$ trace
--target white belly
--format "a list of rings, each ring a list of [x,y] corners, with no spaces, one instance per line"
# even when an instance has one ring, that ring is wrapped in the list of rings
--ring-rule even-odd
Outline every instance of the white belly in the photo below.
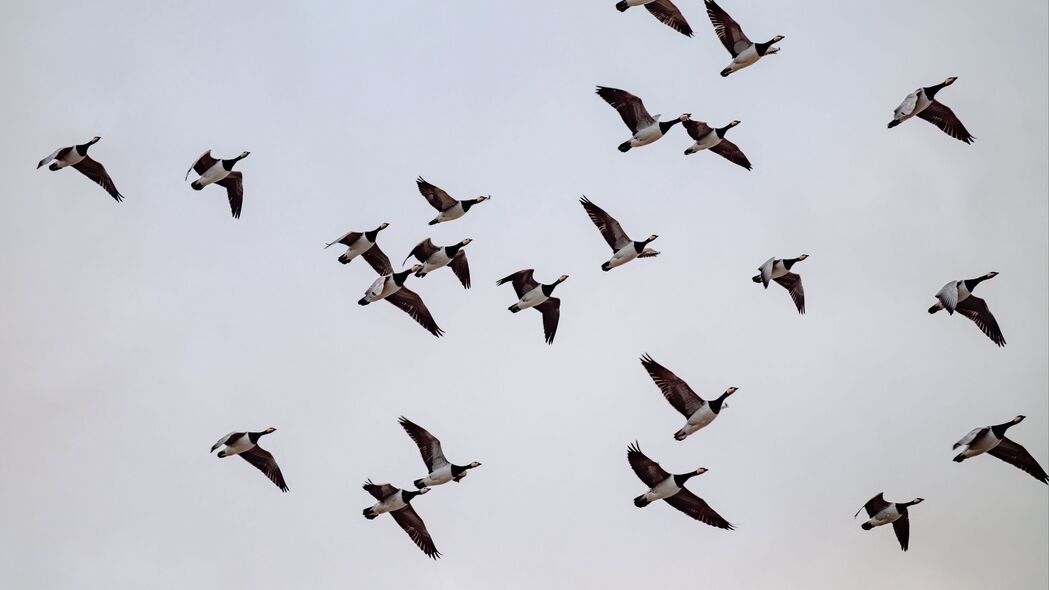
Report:
[[[373,514],[381,514],[402,509],[407,505],[403,500],[400,491],[390,497],[373,505],[372,510]]]
[[[452,480],[452,469],[450,464],[445,465],[437,468],[425,478],[423,479],[423,483],[426,487],[444,484]]]
[[[368,290],[365,295],[365,299],[369,302],[379,301],[398,291],[401,287],[397,285],[391,274],[377,279]]]
[[[902,515],[893,507],[888,507],[873,516],[868,522],[875,527],[889,524],[899,519]]]
[[[222,180],[228,176],[230,172],[223,168],[221,160],[213,165],[198,179],[197,184],[202,187]]]
[[[436,221],[441,222],[449,221],[457,219],[463,216],[465,213],[461,203],[457,203],[446,210],[440,212],[436,218]]]
[[[68,154],[63,158],[57,159],[58,168],[62,168],[80,163],[86,156],[79,154],[75,148],[70,150]]]
[[[362,236],[347,249],[343,256],[347,260],[351,260],[362,254],[372,247],[375,243],[369,242],[366,238]]]
[[[651,143],[661,138],[663,134],[658,122],[650,126],[639,130],[632,138],[630,142],[631,147],[640,147]]]
[[[250,442],[250,437],[246,434],[232,444],[227,445],[226,449],[224,449],[224,456],[230,456],[239,454],[249,450],[255,446],[255,444]]]
[[[759,60],[761,56],[757,52],[756,46],[752,45],[737,55],[728,67],[729,70],[733,72],[740,70],[753,64]]]
[[[449,264],[451,260],[447,255],[443,248],[442,248],[430,256],[423,264],[422,272],[428,273],[445,266]]]
[[[717,416],[717,415],[711,408],[709,404],[705,404],[688,418],[686,428],[691,426],[698,430],[710,424]]]
[[[784,276],[790,272],[785,266],[782,260],[774,263],[771,275],[771,278],[774,279],[780,278]]]
[[[543,287],[539,286],[526,293],[519,301],[517,305],[519,309],[527,309],[543,303],[549,298],[542,290]]]
[[[607,263],[607,267],[611,269],[622,265],[637,258],[639,254],[633,244],[629,244],[615,253],[611,259]]]
[[[696,141],[687,151],[689,154],[708,149],[717,145],[723,140],[720,138],[715,131],[712,131],[699,140]]]
[[[984,453],[996,447],[1001,441],[994,436],[989,429],[984,435],[971,442],[963,454],[967,459]]]
[[[677,493],[681,488],[677,485],[672,476],[669,477],[652,488],[644,495],[645,499],[652,502],[669,497]]]

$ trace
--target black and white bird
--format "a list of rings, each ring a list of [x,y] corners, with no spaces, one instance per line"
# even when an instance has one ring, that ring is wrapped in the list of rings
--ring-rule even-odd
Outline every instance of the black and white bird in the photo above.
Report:
[[[409,315],[434,336],[439,337],[443,334],[419,295],[403,285],[409,275],[418,272],[423,265],[414,265],[413,267],[402,271],[381,276],[375,280],[364,296],[358,301],[358,305],[365,306],[378,300],[386,300]]]
[[[806,253],[796,258],[784,259],[771,258],[759,267],[759,274],[751,278],[753,282],[763,284],[767,290],[770,281],[774,281],[783,287],[788,291],[800,314],[805,314],[805,308],[804,291],[800,275],[790,272],[791,268],[798,262],[808,259]]]
[[[975,139],[968,131],[951,109],[935,99],[936,94],[945,87],[954,83],[958,78],[951,76],[941,83],[928,87],[920,88],[909,94],[895,110],[893,120],[888,123],[888,128],[892,128],[909,119],[916,116],[933,124],[950,136],[970,145]]]
[[[755,63],[764,56],[779,52],[779,48],[772,45],[786,38],[781,35],[777,35],[767,42],[761,43],[753,43],[743,32],[739,24],[713,0],[705,0],[707,12],[718,38],[733,58],[731,63],[720,72],[720,76],[725,77]]]
[[[954,457],[954,461],[960,463],[967,459],[986,453],[998,458],[1024,471],[1043,483],[1049,484],[1049,476],[1046,472],[1025,448],[1005,436],[1007,430],[1025,419],[1024,415],[1019,415],[1007,422],[991,426],[987,426],[974,429],[952,446],[954,450],[961,449],[958,455]]]
[[[426,430],[402,416],[399,418],[399,422],[406,432],[416,444],[429,473],[426,477],[413,481],[415,487],[420,489],[443,484],[452,481],[459,482],[468,475],[468,470],[481,466],[480,462],[472,462],[466,465],[455,465],[448,461],[444,456],[440,441]]]
[[[731,530],[735,527],[716,512],[703,500],[684,487],[685,483],[691,478],[707,472],[706,468],[701,467],[688,473],[671,475],[658,464],[647,457],[639,448],[636,442],[629,447],[627,456],[630,466],[641,481],[651,489],[634,499],[635,506],[644,507],[653,502],[663,500],[688,516],[705,524],[718,528]]]
[[[654,142],[662,137],[676,124],[688,120],[690,115],[685,113],[675,119],[664,122],[659,121],[660,115],[653,116],[649,114],[642,102],[637,96],[623,90],[598,86],[596,93],[610,105],[617,110],[623,121],[633,134],[631,138],[618,146],[619,151],[626,152],[633,148],[644,146]]]
[[[436,559],[441,556],[428,532],[424,523],[414,509],[411,503],[415,497],[429,492],[429,488],[423,488],[418,491],[403,490],[389,484],[375,484],[368,480],[362,487],[378,501],[374,505],[362,511],[366,519],[371,520],[385,513],[389,513],[412,540],[429,558]]]
[[[737,391],[738,387],[729,387],[718,398],[708,401],[702,399],[690,387],[687,383],[646,354],[641,359],[641,363],[665,398],[674,408],[686,418],[686,424],[674,434],[674,439],[680,441],[710,424],[719,414],[721,410],[729,406],[724,401]]]
[[[439,247],[434,244],[431,239],[427,238],[416,245],[406,258],[404,262],[413,256],[420,262],[422,267],[415,275],[420,278],[431,272],[446,266],[449,266],[464,288],[469,289],[471,285],[469,265],[464,247],[473,241],[468,238],[450,246]]]
[[[552,344],[557,330],[560,312],[560,299],[551,296],[554,289],[568,278],[568,275],[562,275],[551,284],[539,284],[533,277],[534,269],[525,269],[512,274],[497,281],[496,286],[511,282],[520,300],[508,308],[512,313],[517,313],[523,309],[534,308],[542,314],[545,338],[548,344]]]
[[[91,146],[100,141],[101,137],[95,136],[86,143],[57,149],[38,163],[37,169],[54,160],[49,167],[52,172],[71,166],[100,186],[112,197],[118,202],[122,202],[123,196],[118,190],[103,165],[88,155],[88,150]]]
[[[367,232],[351,232],[347,233],[335,241],[326,244],[325,249],[335,244],[341,244],[347,247],[347,251],[339,256],[338,261],[343,264],[347,264],[357,257],[362,256],[369,265],[381,275],[390,274],[394,271],[391,262],[376,243],[379,232],[387,228],[390,224],[384,222],[375,229]]]
[[[417,183],[419,191],[429,204],[440,213],[428,224],[433,225],[458,219],[465,215],[473,206],[491,199],[490,195],[460,201],[455,199],[442,189],[432,185],[419,176]]]
[[[892,503],[885,500],[882,492],[871,499],[855,514],[854,518],[861,512],[865,510],[870,518],[860,526],[864,530],[869,530],[876,527],[891,523],[903,551],[907,551],[909,544],[909,513],[908,508],[924,501],[922,498],[916,498],[910,502]]]
[[[215,159],[208,150],[198,158],[187,172],[184,180],[188,178],[190,172],[196,172],[200,177],[191,183],[191,187],[198,191],[211,184],[216,184],[225,188],[233,218],[239,218],[241,213],[243,198],[243,176],[241,172],[232,170],[235,164],[248,156],[251,152],[245,151],[231,159]]]
[[[751,163],[742,151],[732,142],[724,137],[728,130],[740,124],[740,120],[735,120],[721,128],[712,128],[705,122],[689,120],[684,122],[684,127],[689,135],[695,140],[694,144],[686,149],[684,154],[689,155],[704,150],[708,150],[748,170],[752,169]]]
[[[287,492],[288,488],[278,465],[272,455],[257,444],[262,436],[275,432],[276,428],[270,427],[260,432],[231,432],[219,439],[211,448],[209,452],[213,452],[221,446],[226,446],[216,455],[220,458],[237,455],[261,471],[268,478],[283,492]]]
[[[616,9],[624,13],[628,8],[638,6],[643,6],[660,22],[689,37],[693,36],[693,31],[678,8],[669,0],[622,0],[615,5]]]
[[[987,336],[998,346],[1004,346],[1006,342],[996,320],[983,299],[972,295],[972,291],[982,282],[997,276],[998,272],[990,272],[982,276],[966,280],[949,281],[936,295],[937,303],[928,309],[929,314],[934,314],[941,310],[947,310],[948,314],[952,314],[956,311],[974,322],[981,330]]]
[[[655,234],[650,235],[645,241],[634,241],[627,236],[619,223],[605,211],[590,201],[584,196],[579,200],[591,220],[597,228],[613,252],[612,258],[601,265],[602,271],[607,271],[638,258],[653,257],[657,256],[661,253],[646,246],[659,237]]]

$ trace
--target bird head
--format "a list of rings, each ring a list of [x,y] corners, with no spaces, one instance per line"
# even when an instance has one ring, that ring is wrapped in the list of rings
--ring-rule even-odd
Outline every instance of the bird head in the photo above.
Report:
[[[679,116],[679,120],[683,122],[686,121],[690,120],[691,115],[690,113],[686,113]]]
[[[568,279],[570,277],[567,275],[561,275],[556,281],[558,284]]]
[[[465,467],[468,469],[472,469],[478,467],[482,465],[480,462],[471,462],[470,464]]]
[[[491,199],[490,195],[485,195],[487,196],[479,196],[476,200],[477,204],[478,203],[484,202]]]
[[[243,151],[237,158],[238,160],[243,159],[250,155],[250,152],[248,151]]]
[[[90,144],[94,144],[101,140],[101,137],[99,136],[95,136],[87,143]]]
[[[422,487],[424,488],[419,489],[417,493],[418,494],[420,495],[425,494],[429,492],[431,488],[427,487]]]
[[[777,35],[773,37],[771,41],[772,43],[776,43],[785,39],[785,36],[781,35]]]
[[[378,227],[376,231],[380,231],[385,229],[391,225],[387,222],[382,222]]]
[[[808,258],[810,256],[806,254],[803,254],[798,257],[799,262],[800,261],[802,261]]]
[[[646,244],[656,240],[659,236],[656,234],[652,234],[644,241]]]
[[[709,470],[708,469],[704,467],[700,467],[694,471],[695,475],[701,475],[707,472]]]
[[[953,76],[951,76],[944,80],[943,84],[946,86],[953,84],[957,79],[957,77]]]
[[[420,264],[416,264],[411,267],[411,271],[414,273],[421,271],[423,269],[423,265]]]
[[[1012,419],[1012,424],[1017,424],[1023,421],[1026,417],[1027,416],[1022,415],[1018,415]]]
[[[735,393],[738,389],[738,388],[733,386],[726,389],[723,396],[727,397]]]
[[[924,498],[917,497],[908,504],[913,505],[915,505],[920,503],[924,501]]]
[[[465,246],[471,243],[473,239],[469,238],[465,238],[467,239],[463,239],[460,243],[460,246]]]
[[[984,276],[988,279],[989,279],[993,278],[999,274],[998,272],[994,271],[988,273]]]
[[[276,428],[274,427],[268,427],[264,432],[264,434],[268,434],[276,431]]]

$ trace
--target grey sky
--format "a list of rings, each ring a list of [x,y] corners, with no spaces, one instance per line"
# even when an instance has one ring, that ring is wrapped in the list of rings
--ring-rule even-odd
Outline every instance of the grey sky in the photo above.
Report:
[[[460,0],[453,2],[10,2],[0,25],[5,213],[0,220],[0,272],[3,276],[0,460],[0,579],[11,588],[279,588],[639,588],[1044,588],[1049,575],[1049,510],[1045,485],[991,457],[953,464],[949,445],[976,426],[1028,415],[1009,435],[1049,464],[1047,120],[1047,7],[1044,1],[966,2],[722,2],[753,39],[785,34],[781,53],[724,80],[716,75],[729,61],[697,0],[678,2],[698,35],[687,40],[636,8],[620,15],[611,0],[544,3]],[[361,260],[343,268],[323,242],[390,221],[379,242],[396,264],[425,236],[445,245],[468,236],[474,289],[464,292],[447,269],[412,282],[448,335],[438,341],[389,304],[355,305],[375,275]],[[432,431],[453,460],[485,463],[461,484],[446,484],[414,503],[445,557],[428,561],[388,516],[366,522],[359,512],[373,500],[358,487],[367,478],[407,485],[425,472],[415,447],[395,422],[402,413]],[[681,155],[691,141],[682,130],[625,156],[615,149],[630,133],[593,91],[597,84],[629,89],[666,118],[685,112],[712,123],[742,120],[731,136],[755,164],[750,174],[712,154]],[[668,470],[711,469],[688,485],[739,528],[731,533],[700,525],[662,504],[638,510],[630,500],[645,490],[626,464],[626,446],[633,441]],[[647,351],[709,398],[732,384],[741,388],[717,423],[681,443],[671,439],[682,419],[664,402],[636,359]],[[966,319],[925,313],[941,284],[993,270],[1002,274],[980,287],[1010,344],[999,350]],[[566,273],[557,343],[544,345],[539,313],[507,313],[515,294],[493,281],[527,266],[544,282]],[[968,147],[918,119],[887,131],[893,109],[908,92],[953,75],[960,79],[940,95],[978,139]],[[182,179],[186,168],[208,147],[225,156],[246,150],[244,216],[232,221],[221,188],[193,192]],[[618,218],[633,237],[658,233],[660,255],[602,274],[609,251],[577,202],[583,193]],[[271,426],[279,429],[263,442],[279,461],[292,492],[284,496],[244,461],[206,456],[207,447],[226,431]],[[33,170],[39,157],[95,135],[104,137],[92,150],[127,198],[119,205],[75,171]],[[879,490],[891,499],[927,498],[912,514],[911,550],[903,554],[888,528],[863,533],[852,513]],[[767,257],[801,255],[809,314],[799,317],[783,289],[757,287],[748,279]],[[489,193],[494,198],[461,220],[429,228],[433,212],[413,186],[418,174],[461,198]]]

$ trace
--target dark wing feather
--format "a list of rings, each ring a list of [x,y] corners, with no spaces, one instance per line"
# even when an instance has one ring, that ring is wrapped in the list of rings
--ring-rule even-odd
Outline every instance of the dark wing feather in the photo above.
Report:
[[[512,274],[497,281],[497,286],[507,282],[511,282],[519,298],[539,285],[533,278],[534,269],[525,269]]]
[[[719,143],[708,149],[713,152],[734,163],[748,170],[752,169],[751,163],[742,151],[732,142],[726,139],[722,139]]]
[[[337,240],[333,242],[326,244],[325,249],[337,243],[350,247],[362,236],[362,232],[349,232]]]
[[[439,328],[429,311],[418,294],[405,287],[403,287],[391,295],[384,299],[407,313],[418,323],[435,336],[439,337],[443,334],[443,330]]]
[[[854,517],[858,515],[860,511],[866,510],[869,517],[872,517],[890,505],[889,503],[884,500],[883,493],[880,493],[872,498],[858,511]]]
[[[706,123],[701,121],[687,120],[682,123],[687,132],[694,140],[699,141],[711,133],[714,130]]]
[[[630,243],[631,239],[627,236],[619,223],[604,210],[590,201],[585,196],[579,199],[590,219],[597,228],[607,243],[615,253]]]
[[[439,211],[443,211],[455,205],[458,201],[443,190],[427,182],[421,176],[417,180],[418,188],[420,192],[433,207]]]
[[[443,453],[440,441],[426,430],[402,416],[398,419],[401,426],[416,444],[427,467],[429,472],[433,472],[437,467],[448,463]]]
[[[393,274],[394,270],[390,261],[387,256],[376,243],[362,253],[361,255],[370,266],[379,274],[383,276]]]
[[[226,188],[231,211],[234,218],[240,218],[243,199],[243,177],[241,172],[237,171],[231,171],[225,178],[215,183]]]
[[[423,522],[410,504],[402,508],[390,513],[394,519],[413,541],[427,556],[436,560],[440,557],[440,553],[436,548]]]
[[[202,154],[190,169],[200,175],[202,175],[215,164],[219,161],[211,156],[211,149]],[[189,171],[187,171],[186,178],[188,178]]]
[[[85,156],[79,163],[73,165],[73,167],[100,186],[112,197],[118,202],[122,201],[123,197],[118,191],[109,175],[101,163],[94,160],[89,156]]]
[[[892,523],[893,528],[902,550],[907,552],[909,545],[909,514],[905,514]]]
[[[664,499],[668,504],[694,519],[714,527],[733,531],[734,526],[712,509],[705,501],[686,489],[681,489],[678,493]]]
[[[1004,346],[1006,343],[996,320],[984,300],[978,297],[970,295],[969,297],[957,303],[955,311],[972,320],[981,330],[986,335],[998,346]]]
[[[652,126],[656,122],[647,111],[642,103],[641,99],[630,93],[619,89],[603,87],[598,87],[596,93],[619,113],[623,121],[634,134],[640,129]]]
[[[712,0],[705,0],[708,15],[719,39],[732,56],[735,57],[752,43],[743,32],[739,24],[718,5]]]
[[[287,492],[288,488],[286,484],[280,469],[271,453],[256,445],[247,451],[240,453],[239,456],[258,469],[263,473],[283,492]]]
[[[917,114],[918,117],[935,125],[948,135],[967,144],[971,144],[974,138],[967,130],[950,108],[935,100],[926,108]]]
[[[648,458],[640,449],[636,442],[628,447],[628,452],[627,456],[629,464],[641,481],[651,488],[670,477],[670,474],[667,472],[657,463]]]
[[[449,264],[453,272],[464,288],[469,289],[471,285],[470,273],[469,266],[465,251],[458,251]]]
[[[646,354],[641,359],[641,363],[668,402],[678,411],[687,418],[691,416],[706,403],[689,386],[686,382],[678,377],[672,372],[661,365]]]
[[[693,31],[678,8],[669,0],[655,0],[645,5],[645,8],[659,21],[677,31],[689,37],[693,36]]]
[[[1018,468],[1031,475],[1040,481],[1049,484],[1049,476],[1028,451],[1022,446],[1007,438],[1003,438],[1001,442],[989,451],[988,453]]]
[[[410,258],[414,256],[419,262],[424,262],[435,252],[439,249],[436,245],[434,245],[431,239],[427,238],[416,245],[402,263],[402,265]]]
[[[399,491],[399,489],[387,483],[383,484],[375,484],[370,481],[372,480],[367,480],[362,486],[363,489],[373,496],[376,500],[381,501]]]
[[[560,311],[560,299],[551,297],[534,308],[542,313],[545,339],[547,344],[552,344],[558,327]]]
[[[805,314],[805,310],[804,291],[800,275],[788,272],[787,274],[781,277],[772,279],[777,283],[787,289],[800,314]]]

